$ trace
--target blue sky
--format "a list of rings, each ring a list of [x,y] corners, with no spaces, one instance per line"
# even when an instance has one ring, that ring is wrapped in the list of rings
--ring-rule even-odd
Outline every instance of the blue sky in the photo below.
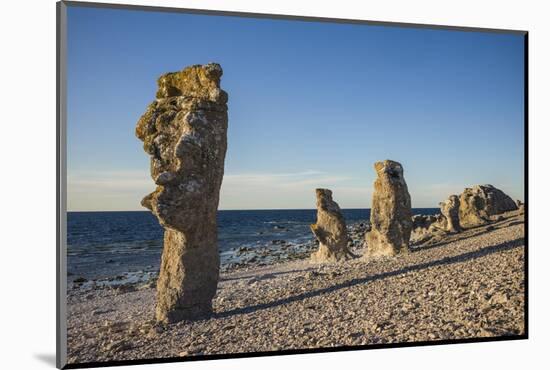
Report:
[[[439,201],[471,185],[489,183],[499,187],[515,199],[523,199],[524,168],[523,93],[523,38],[519,35],[293,21],[68,7],[68,210],[141,210],[140,199],[155,188],[149,174],[149,160],[134,132],[136,122],[154,97],[157,77],[165,72],[180,70],[188,65],[217,62],[223,66],[222,88],[230,94],[228,147],[219,209],[314,208],[316,186],[333,189],[335,200],[344,208],[370,207],[375,160],[392,159],[402,163],[414,207],[436,207]]]

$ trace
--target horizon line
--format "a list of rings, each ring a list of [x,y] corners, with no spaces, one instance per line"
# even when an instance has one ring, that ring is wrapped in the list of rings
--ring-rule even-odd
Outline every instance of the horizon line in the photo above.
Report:
[[[303,210],[317,210],[317,208],[255,208],[253,209],[219,209],[216,211],[281,211],[298,210],[296,211]],[[87,213],[98,212],[146,212],[153,213],[145,208],[144,210],[69,210],[65,211],[68,213],[89,212]],[[370,210],[372,207],[364,208],[360,208],[350,207],[348,208],[341,208],[341,210]],[[438,209],[441,207],[411,207],[411,209]]]

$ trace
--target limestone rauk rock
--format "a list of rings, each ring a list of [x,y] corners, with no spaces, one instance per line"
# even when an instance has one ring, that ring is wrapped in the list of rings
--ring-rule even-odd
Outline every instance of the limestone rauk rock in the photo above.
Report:
[[[441,210],[441,214],[445,217],[445,229],[446,231],[455,233],[461,230],[459,218],[460,201],[458,195],[452,195],[445,201],[440,203]]]
[[[157,98],[137,122],[136,135],[143,143],[144,150],[151,156],[150,173],[157,186],[154,192],[144,197],[141,204],[151,210],[165,230],[163,251],[157,287],[156,319],[162,322],[171,322],[202,317],[211,313],[213,298],[216,292],[219,274],[219,257],[217,243],[217,224],[216,217],[219,200],[219,193],[224,171],[224,162],[227,145],[227,94],[220,89],[221,67],[217,64],[190,66],[178,72],[164,74],[158,80]]]
[[[366,257],[389,256],[408,252],[409,242],[412,226],[412,220],[411,201],[407,186],[403,174],[403,168],[401,164],[397,162],[389,160],[376,162],[374,166],[377,174],[377,178],[374,183],[374,190],[371,210],[370,221],[372,228],[370,232],[366,234],[366,242],[367,246]]]
[[[510,197],[500,190],[490,185],[477,185],[470,188],[466,188],[460,196],[460,202],[459,213],[460,225],[465,228],[472,227],[488,223],[491,219],[491,216],[518,209],[517,205]]]
[[[327,189],[316,189],[317,209],[317,223],[311,225],[311,230],[319,242],[319,249],[311,255],[312,260],[316,262],[334,262],[349,259],[353,257],[352,253],[347,249],[348,237],[345,220],[337,203],[332,198],[332,191]]]

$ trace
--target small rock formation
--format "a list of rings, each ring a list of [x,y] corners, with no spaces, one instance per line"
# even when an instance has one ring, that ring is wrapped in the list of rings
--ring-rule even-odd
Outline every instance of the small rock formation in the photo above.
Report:
[[[393,256],[400,253],[407,253],[408,249],[412,226],[412,220],[411,201],[407,186],[403,176],[403,169],[400,163],[389,160],[380,162],[376,162],[374,166],[377,174],[377,178],[374,183],[374,189],[370,220],[372,230],[366,234],[366,238],[367,250],[365,255],[368,257],[387,256]]]
[[[217,64],[191,66],[181,71],[162,75],[158,80],[157,100],[153,101],[137,123],[136,136],[143,141],[143,148],[151,157],[150,173],[157,186],[155,191],[143,198],[142,205],[151,210],[164,228],[164,245],[157,287],[156,320],[162,322],[173,322],[201,317],[210,314],[212,309],[212,299],[216,292],[219,274],[219,257],[217,243],[217,223],[216,219],[220,188],[224,171],[224,162],[227,145],[227,93],[220,89],[221,67]]]
[[[429,232],[429,228],[435,220],[431,219],[435,216],[417,214],[412,217],[412,227],[410,239],[410,243],[414,244],[423,242],[431,238],[431,233]]]
[[[517,205],[510,197],[500,190],[490,185],[477,185],[471,188],[466,188],[460,196],[460,201],[459,214],[460,224],[463,228],[472,227],[485,224],[491,220],[491,216],[518,209]]]
[[[352,253],[347,249],[348,237],[346,225],[344,218],[338,205],[332,198],[332,191],[327,189],[316,189],[317,209],[317,223],[310,226],[313,233],[319,242],[319,249],[310,256],[314,262],[335,262],[352,258]]]
[[[441,209],[441,213],[445,218],[445,230],[453,233],[460,232],[461,228],[460,229],[459,215],[460,201],[458,195],[452,195],[444,202],[440,202]]]
[[[525,208],[523,202],[519,200],[516,200],[516,204],[520,213],[523,213]]]
[[[410,240],[411,243],[419,244],[427,242],[431,240],[440,238],[446,234],[446,226],[447,222],[445,217],[441,214],[435,215],[414,215],[412,218],[412,230]]]
[[[438,216],[440,215],[431,215],[417,214],[412,217],[412,226],[413,230],[416,229],[427,229],[432,226],[432,225],[438,221]]]
[[[516,200],[516,204],[519,209],[521,207],[525,204],[520,200]]]

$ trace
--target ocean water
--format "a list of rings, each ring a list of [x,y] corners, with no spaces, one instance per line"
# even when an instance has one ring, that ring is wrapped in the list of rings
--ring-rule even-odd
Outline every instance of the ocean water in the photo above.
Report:
[[[68,268],[69,282],[79,276],[88,279],[100,279],[136,273],[146,274],[158,271],[162,249],[163,231],[155,217],[149,211],[137,212],[69,212],[67,216]],[[257,248],[268,245],[273,245],[273,241],[284,240],[286,244],[301,244],[311,242],[312,236],[309,226],[316,221],[316,210],[227,210],[218,212],[218,236],[221,265],[234,261],[237,249],[242,247]],[[347,225],[368,220],[370,216],[370,209],[343,209]],[[413,214],[436,214],[438,209],[413,209]]]

